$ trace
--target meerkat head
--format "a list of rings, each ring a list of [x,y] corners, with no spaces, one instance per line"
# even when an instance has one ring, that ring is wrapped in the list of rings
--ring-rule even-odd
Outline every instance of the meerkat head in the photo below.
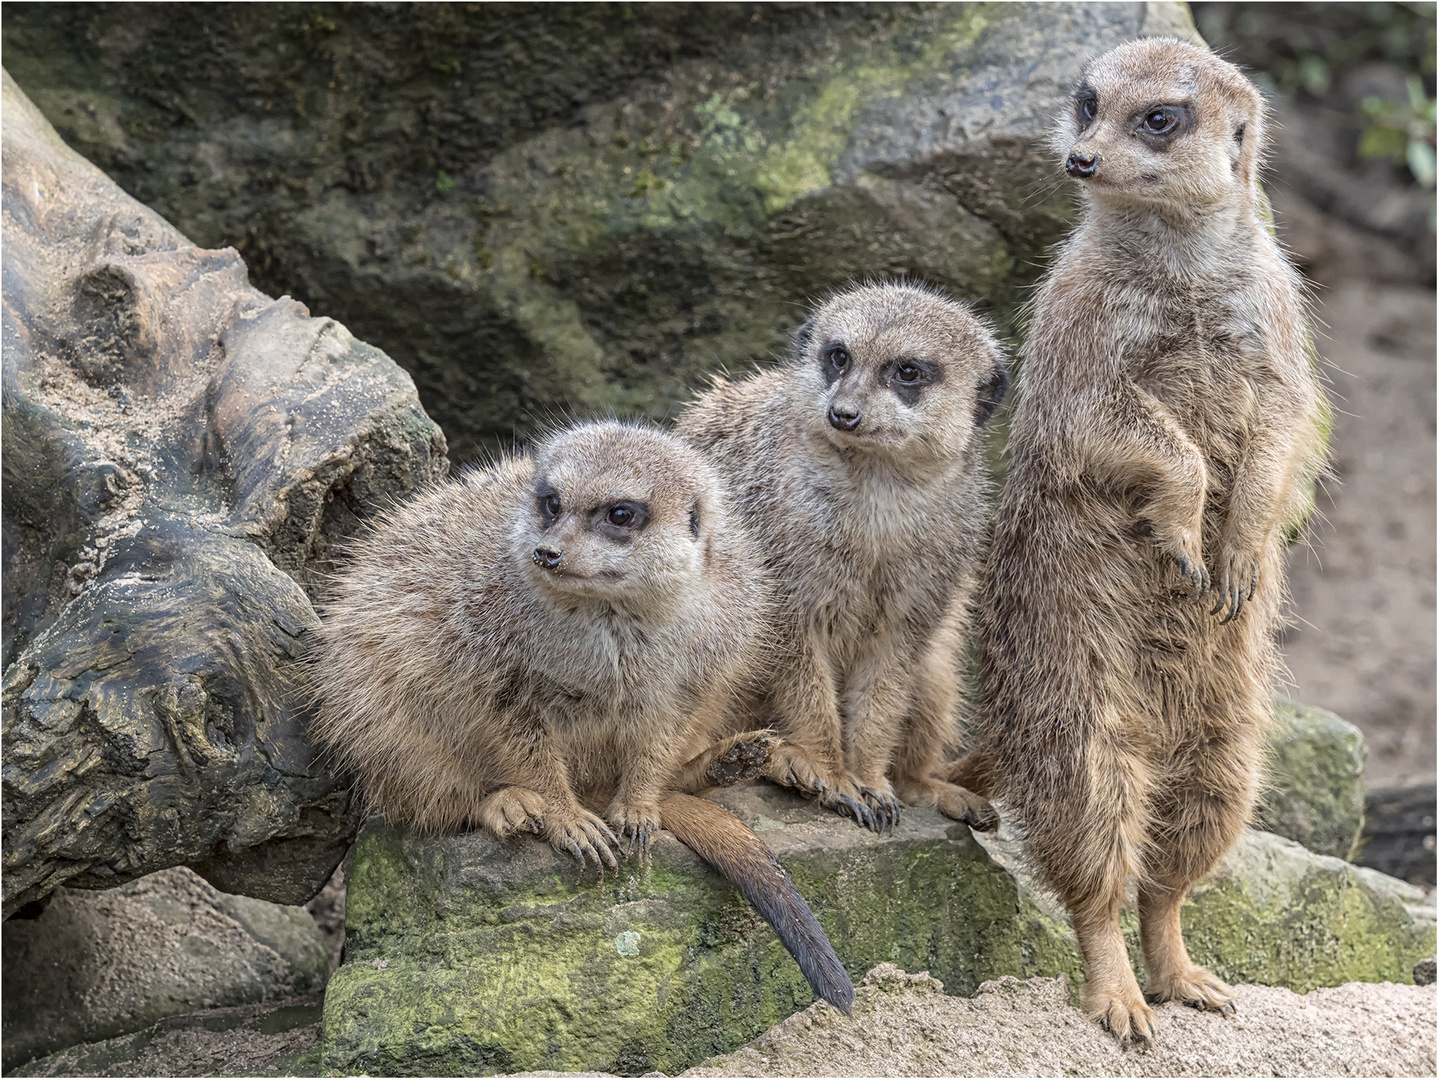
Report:
[[[718,478],[709,465],[676,437],[646,426],[609,421],[576,425],[556,433],[536,449],[533,480],[527,504],[521,507],[512,531],[512,555],[545,591],[560,598],[654,599],[662,594],[680,592],[705,571],[710,530],[716,525]]]
[[[1263,136],[1264,106],[1258,90],[1237,68],[1201,48],[1175,39],[1155,38],[1125,43],[1089,63],[1061,119],[1056,143],[1068,175],[1083,183],[1088,197],[1102,201],[1168,205],[1195,211],[1220,204],[1254,189]]]
[[[966,308],[931,289],[906,282],[863,285],[837,294],[818,308],[796,335],[794,351],[800,371],[801,392],[812,405],[809,430],[844,452],[879,454],[892,459],[933,460],[960,456],[971,444],[975,430],[986,422],[1002,402],[1009,381],[1002,351],[989,328]]]

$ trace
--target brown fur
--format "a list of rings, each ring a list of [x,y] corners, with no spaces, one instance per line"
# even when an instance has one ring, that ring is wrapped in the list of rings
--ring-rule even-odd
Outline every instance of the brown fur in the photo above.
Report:
[[[798,334],[790,362],[739,381],[719,381],[681,416],[677,433],[708,454],[726,480],[778,578],[782,599],[778,628],[782,657],[769,668],[759,713],[786,741],[772,756],[768,774],[877,829],[892,828],[901,800],[931,805],[981,828],[997,821],[987,803],[935,774],[954,737],[957,671],[972,568],[978,558],[987,501],[980,428],[1003,396],[1007,378],[1000,350],[988,327],[962,306],[920,286],[883,283],[851,289],[822,304]]]
[[[738,690],[754,680],[771,603],[769,581],[756,551],[713,470],[677,438],[650,428],[611,422],[577,426],[554,435],[535,452],[436,486],[394,513],[360,543],[351,569],[337,580],[315,655],[321,739],[359,778],[366,795],[392,818],[435,832],[480,825],[501,837],[529,828],[582,863],[617,866],[611,844],[624,844],[642,859],[669,806],[680,837],[697,850],[764,847],[731,814],[699,812],[674,789],[734,782],[758,771],[775,741],[764,731],[714,741]],[[788,877],[771,873],[772,857],[759,878],[735,882],[765,912],[821,995],[847,1012],[853,994],[847,976]]]
[[[1279,664],[1275,644],[1284,596],[1282,559],[1285,531],[1301,522],[1320,462],[1322,395],[1311,360],[1298,278],[1262,222],[1256,176],[1264,139],[1262,99],[1237,69],[1193,45],[1158,38],[1122,45],[1091,64],[1063,122],[1059,150],[1094,168],[1085,184],[1086,212],[1037,295],[1009,443],[1010,468],[981,591],[980,749],[950,775],[1006,799],[1027,834],[1029,851],[1071,913],[1087,967],[1086,1006],[1123,1041],[1152,1039],[1155,1019],[1131,971],[1118,919],[1127,881],[1136,880],[1149,998],[1229,1010],[1229,988],[1189,959],[1180,933],[1179,908],[1189,885],[1212,869],[1250,817],[1260,776],[1261,740]],[[1159,105],[1181,121],[1172,135],[1154,137],[1138,129]]]
[[[339,579],[324,621],[317,668],[322,707],[319,735],[360,778],[369,797],[392,817],[435,831],[482,825],[502,837],[525,825],[540,830],[558,850],[614,866],[610,828],[641,849],[659,822],[658,800],[685,764],[711,744],[736,689],[752,677],[769,600],[764,572],[742,525],[734,521],[714,472],[677,439],[653,429],[604,422],[563,431],[529,455],[435,486],[399,510],[360,544],[351,570]],[[604,520],[609,508],[622,502],[645,505],[650,520],[639,528],[614,528]],[[563,553],[554,570],[536,563],[539,547]],[[552,520],[541,506],[552,492],[561,510]]]

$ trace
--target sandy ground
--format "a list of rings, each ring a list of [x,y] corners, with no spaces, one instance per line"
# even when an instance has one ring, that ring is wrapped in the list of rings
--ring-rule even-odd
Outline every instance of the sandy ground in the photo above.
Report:
[[[1332,439],[1335,479],[1325,485],[1318,504],[1322,517],[1311,526],[1311,545],[1291,552],[1290,581],[1297,621],[1283,645],[1298,699],[1330,709],[1362,728],[1371,750],[1365,780],[1372,787],[1434,780],[1435,771],[1435,460],[1435,292],[1431,289],[1348,279],[1318,291],[1319,349],[1328,362],[1335,416]]]
[[[852,1017],[820,1003],[784,1021],[742,1049],[681,1074],[693,1076],[1434,1076],[1436,1066],[1435,987],[1353,983],[1300,996],[1282,988],[1237,986],[1237,1013],[1232,1019],[1171,1004],[1159,1007],[1160,1035],[1152,1051],[1120,1050],[1116,1041],[1070,1003],[1066,979],[1004,979],[984,984],[975,998],[946,997],[939,981],[882,964],[868,975],[858,990]]]

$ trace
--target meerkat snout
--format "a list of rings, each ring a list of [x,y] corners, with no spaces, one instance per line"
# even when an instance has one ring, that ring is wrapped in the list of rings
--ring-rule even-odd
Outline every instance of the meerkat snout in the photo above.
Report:
[[[533,554],[533,560],[539,567],[552,570],[559,567],[564,552],[545,547],[537,547]]]
[[[1086,157],[1075,151],[1071,150],[1066,161],[1066,171],[1069,176],[1078,179],[1086,179],[1094,175],[1098,164],[1098,154]]]
[[[828,418],[832,427],[842,431],[851,432],[857,429],[861,423],[862,413],[858,406],[848,403],[837,403],[831,405],[828,414]]]

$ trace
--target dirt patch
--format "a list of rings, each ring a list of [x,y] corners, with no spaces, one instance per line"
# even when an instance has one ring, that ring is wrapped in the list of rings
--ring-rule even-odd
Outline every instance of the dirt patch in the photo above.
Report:
[[[1171,1004],[1159,1007],[1160,1035],[1153,1051],[1120,1050],[1115,1040],[1069,1002],[1070,987],[1064,977],[1023,981],[1008,977],[983,984],[975,998],[946,997],[938,980],[882,965],[871,972],[858,990],[851,1018],[821,1003],[784,1021],[746,1047],[681,1075],[698,1076],[1433,1076],[1435,1069],[1435,987],[1352,983],[1301,995],[1277,987],[1237,986],[1237,1015],[1227,1018]]]

